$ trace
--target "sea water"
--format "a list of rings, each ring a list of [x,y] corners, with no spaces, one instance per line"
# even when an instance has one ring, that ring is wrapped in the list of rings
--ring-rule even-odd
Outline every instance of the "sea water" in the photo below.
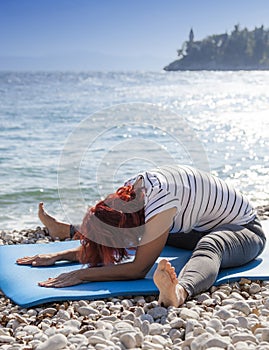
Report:
[[[36,214],[38,202],[44,202],[48,211],[61,220],[79,222],[88,205],[92,205],[109,191],[117,188],[127,179],[136,173],[171,161],[201,167],[230,182],[248,196],[256,206],[269,203],[269,72],[160,72],[0,72],[0,229],[14,229],[33,228],[40,224]]]

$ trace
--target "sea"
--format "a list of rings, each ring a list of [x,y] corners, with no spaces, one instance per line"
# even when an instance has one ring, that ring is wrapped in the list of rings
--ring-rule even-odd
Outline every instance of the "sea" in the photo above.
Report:
[[[37,215],[38,203],[43,201],[48,212],[59,220],[76,224],[81,221],[86,209],[108,193],[112,192],[137,173],[165,164],[186,164],[208,171],[232,184],[248,196],[255,206],[269,204],[269,71],[210,72],[206,71],[194,72],[148,72],[138,71],[134,72],[0,72],[0,230],[17,230],[34,228],[41,225]]]

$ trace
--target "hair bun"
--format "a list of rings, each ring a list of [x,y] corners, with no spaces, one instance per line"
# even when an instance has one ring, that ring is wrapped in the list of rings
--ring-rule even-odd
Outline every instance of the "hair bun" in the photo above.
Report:
[[[129,186],[124,186],[119,188],[116,193],[117,193],[118,197],[122,200],[127,202],[136,198],[136,194],[132,185],[127,185]]]

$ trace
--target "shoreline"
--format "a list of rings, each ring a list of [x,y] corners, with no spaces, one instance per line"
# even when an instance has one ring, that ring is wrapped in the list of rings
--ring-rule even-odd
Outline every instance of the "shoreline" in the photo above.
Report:
[[[200,294],[189,300],[179,308],[172,307],[166,308],[157,305],[158,295],[142,296],[116,297],[91,301],[85,300],[55,302],[43,304],[35,307],[23,308],[16,305],[7,298],[0,292],[0,338],[1,350],[44,350],[57,349],[72,350],[79,349],[114,350],[137,349],[152,350],[165,349],[174,350],[179,349],[190,350],[194,349],[201,350],[213,347],[217,349],[238,350],[269,350],[269,281],[251,281],[245,278],[240,281],[211,287],[209,291]],[[0,231],[0,245],[12,244],[47,243],[52,241],[45,228],[38,227],[34,229],[17,231]],[[260,219],[269,220],[269,205],[256,207]]]

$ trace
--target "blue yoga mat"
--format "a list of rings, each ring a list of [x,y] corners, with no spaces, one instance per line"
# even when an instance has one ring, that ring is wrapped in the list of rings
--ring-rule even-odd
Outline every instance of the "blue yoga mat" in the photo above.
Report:
[[[144,279],[125,281],[93,282],[62,288],[47,288],[39,287],[37,283],[65,272],[71,271],[80,268],[82,265],[75,263],[59,262],[52,266],[46,267],[40,267],[22,266],[16,264],[16,259],[20,257],[63,250],[72,248],[79,244],[76,240],[69,242],[60,242],[45,244],[13,245],[0,246],[0,288],[7,297],[17,304],[23,307],[29,307],[48,302],[87,299],[89,300],[105,298],[114,296],[135,295],[146,295],[159,293],[152,279],[153,274],[159,260],[165,257],[170,260],[178,274],[190,257],[191,251],[184,250],[166,246],[161,255]],[[251,279],[265,280],[269,279],[269,242],[265,250],[260,257],[241,267],[225,269],[221,270],[215,283],[217,285],[238,280],[243,277]],[[263,223],[264,231],[269,233],[269,220]]]

